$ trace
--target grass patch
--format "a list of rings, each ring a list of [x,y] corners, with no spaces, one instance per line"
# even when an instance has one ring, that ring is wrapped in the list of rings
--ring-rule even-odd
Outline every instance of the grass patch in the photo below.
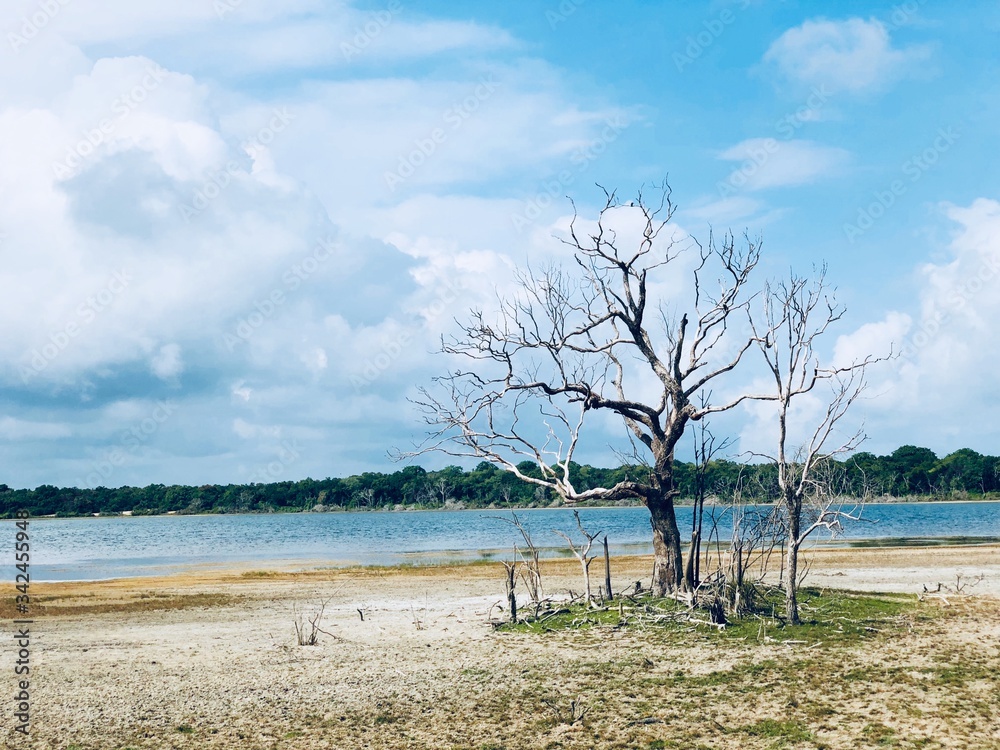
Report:
[[[878,594],[809,588],[799,591],[801,625],[792,626],[784,619],[784,595],[779,591],[768,591],[757,596],[752,614],[730,620],[722,630],[702,625],[700,630],[709,638],[763,642],[852,643],[876,636],[884,630],[893,630],[916,617],[932,617],[932,610],[919,602],[915,596],[898,594]],[[672,599],[634,598],[610,603],[605,607],[588,608],[580,604],[550,607],[515,624],[502,624],[499,630],[535,633],[608,627],[621,629],[636,626],[660,628],[666,632],[690,633],[693,620],[703,624],[708,618],[706,612],[699,610],[690,613],[686,606]]]
[[[242,578],[261,579],[278,577],[284,574],[277,571],[261,570],[244,571],[241,575]]]
[[[57,597],[68,601],[57,605],[53,603],[41,603],[42,598],[32,601],[31,611],[32,617],[50,617],[115,613],[120,614],[128,614],[155,611],[180,610],[202,607],[221,607],[230,606],[244,599],[239,596],[217,593],[171,594],[160,594],[140,593],[129,599],[111,599],[82,604],[73,603],[76,598]],[[17,615],[14,596],[0,599],[0,619],[16,619]]]
[[[1000,537],[990,536],[954,536],[952,537],[935,537],[929,538],[925,537],[913,538],[908,537],[861,539],[848,541],[848,545],[853,548],[921,547],[983,545],[1000,543]]]
[[[861,735],[864,740],[879,747],[892,747],[897,745],[896,734],[895,730],[879,722],[873,722],[865,726],[862,730]]]
[[[796,721],[781,721],[768,718],[759,721],[753,724],[740,727],[737,731],[748,736],[779,740],[775,747],[783,747],[789,743],[804,742],[813,740],[813,733],[802,724]]]

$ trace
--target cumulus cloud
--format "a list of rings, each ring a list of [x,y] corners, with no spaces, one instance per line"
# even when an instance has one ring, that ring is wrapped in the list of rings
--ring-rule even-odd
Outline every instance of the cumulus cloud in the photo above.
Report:
[[[1000,365],[998,332],[994,321],[1000,318],[1000,201],[980,198],[967,207],[944,206],[945,215],[956,226],[946,256],[942,261],[921,264],[913,277],[919,306],[915,314],[891,310],[882,321],[865,325],[837,342],[837,360],[857,359],[863,352],[883,353],[891,341],[899,358],[871,371],[870,402],[864,407],[871,416],[870,422],[892,434],[904,428],[911,442],[946,451],[961,447],[974,447],[986,451],[992,450],[994,426],[1000,417],[1000,391],[995,374]],[[955,420],[960,413],[969,415],[968,420]]]
[[[857,94],[877,91],[925,66],[931,56],[931,48],[922,45],[894,48],[887,27],[876,19],[851,18],[843,21],[820,19],[810,20],[785,32],[771,44],[764,56],[764,62],[769,65],[784,79],[806,86],[826,86],[832,91],[844,91]]]
[[[507,32],[473,23],[422,19],[402,8],[388,19],[346,4],[222,0],[224,14],[213,3],[185,2],[149,7],[110,1],[97,9],[65,4],[16,49],[3,47],[0,160],[0,281],[8,291],[0,301],[0,380],[14,399],[0,431],[13,468],[4,481],[24,484],[243,481],[283,450],[285,477],[342,473],[368,468],[420,424],[407,409],[405,394],[441,366],[431,356],[442,330],[464,309],[486,301],[533,248],[508,220],[521,202],[467,197],[456,187],[549,167],[586,165],[608,125],[628,126],[615,106],[577,107],[559,72],[540,62],[490,61],[452,66],[452,76],[377,72],[399,59],[427,59],[474,48],[484,55],[517,47]],[[237,80],[263,64],[273,71],[309,67],[320,70],[307,84],[258,90]],[[362,56],[346,55],[339,42],[365,43]],[[30,18],[39,4],[24,1],[16,7]],[[548,232],[551,215],[537,217],[537,231]],[[123,448],[123,437],[135,429],[138,442]],[[394,172],[403,177],[393,190],[385,176]],[[490,223],[502,231],[483,244]],[[304,33],[306,20],[322,33]]]

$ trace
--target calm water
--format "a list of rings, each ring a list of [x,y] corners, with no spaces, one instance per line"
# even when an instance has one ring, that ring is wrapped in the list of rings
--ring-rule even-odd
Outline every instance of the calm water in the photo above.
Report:
[[[132,517],[33,520],[30,524],[33,580],[80,580],[172,573],[192,565],[221,565],[239,562],[270,561],[326,565],[420,563],[505,555],[519,538],[513,526],[498,519],[504,511],[421,512]],[[841,539],[1000,537],[1000,503],[925,503],[866,506],[863,522],[848,522]],[[587,530],[607,532],[613,551],[639,553],[651,552],[649,517],[646,508],[580,509]],[[571,510],[545,509],[518,512],[539,547],[549,547],[553,555],[566,545],[551,530],[576,531]],[[14,521],[0,522],[0,550],[7,549],[13,566]],[[691,527],[691,508],[677,508],[682,531]],[[720,529],[731,529],[731,519],[727,512],[719,521]],[[820,530],[815,539],[830,541],[830,533]]]

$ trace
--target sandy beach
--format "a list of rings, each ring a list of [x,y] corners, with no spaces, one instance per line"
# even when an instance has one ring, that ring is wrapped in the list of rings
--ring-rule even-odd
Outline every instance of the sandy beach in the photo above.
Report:
[[[788,696],[780,690],[734,696],[706,711],[680,708],[692,697],[665,678],[670,675],[706,676],[752,664],[786,664],[805,657],[795,644],[681,642],[643,630],[603,628],[542,634],[496,632],[489,623],[503,601],[502,567],[492,563],[448,567],[287,571],[265,567],[91,583],[35,584],[31,648],[31,734],[26,738],[14,732],[8,710],[2,735],[5,746],[21,748],[434,748],[747,747],[861,747],[873,721],[928,747],[1000,747],[1000,719],[970,705],[967,724],[939,708],[950,698],[947,685],[907,683],[880,687],[883,695],[846,694],[811,724],[813,740],[777,746],[769,738],[728,734],[725,728],[789,712]],[[918,671],[934,667],[936,655],[1000,666],[1000,546],[823,550],[810,553],[810,586],[918,594],[929,588],[962,589],[960,596],[935,596],[928,606],[949,609],[949,619],[909,628],[910,638],[887,638],[876,655],[865,649],[823,654],[845,670],[871,666],[873,657]],[[576,561],[554,560],[543,564],[548,594],[581,589]],[[615,589],[648,579],[650,561],[642,557],[613,560]],[[312,615],[326,602],[317,646],[298,646],[293,623]],[[1000,699],[997,680],[981,679],[967,687],[995,707]],[[12,692],[15,651],[6,647],[0,665]],[[571,703],[588,707],[588,719],[570,723]],[[8,598],[3,617],[15,616]],[[810,647],[810,659],[824,650]]]

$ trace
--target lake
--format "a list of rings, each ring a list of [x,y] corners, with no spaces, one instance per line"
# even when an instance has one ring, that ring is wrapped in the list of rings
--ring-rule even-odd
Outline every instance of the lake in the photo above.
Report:
[[[480,510],[472,511],[434,511],[78,518],[74,519],[33,519],[30,524],[32,577],[35,581],[84,580],[166,574],[201,565],[213,566],[270,561],[307,566],[324,565],[424,564],[510,555],[511,545],[520,540],[515,528],[501,519],[508,511]],[[865,507],[862,522],[848,522],[837,541],[909,539],[1000,538],[1000,502],[950,503],[875,504]],[[613,553],[647,554],[652,552],[648,511],[644,508],[581,508],[580,514],[588,531],[606,531]],[[547,555],[558,554],[566,545],[552,530],[557,529],[579,538],[571,510],[564,509],[518,510],[518,515]],[[0,528],[9,541],[0,545],[10,551],[9,567],[13,568],[14,521],[2,521]],[[716,512],[723,539],[729,538],[732,520],[727,508],[705,509]],[[684,537],[689,536],[692,508],[678,507],[678,518]],[[830,543],[831,535],[822,529],[815,534],[816,543]]]

